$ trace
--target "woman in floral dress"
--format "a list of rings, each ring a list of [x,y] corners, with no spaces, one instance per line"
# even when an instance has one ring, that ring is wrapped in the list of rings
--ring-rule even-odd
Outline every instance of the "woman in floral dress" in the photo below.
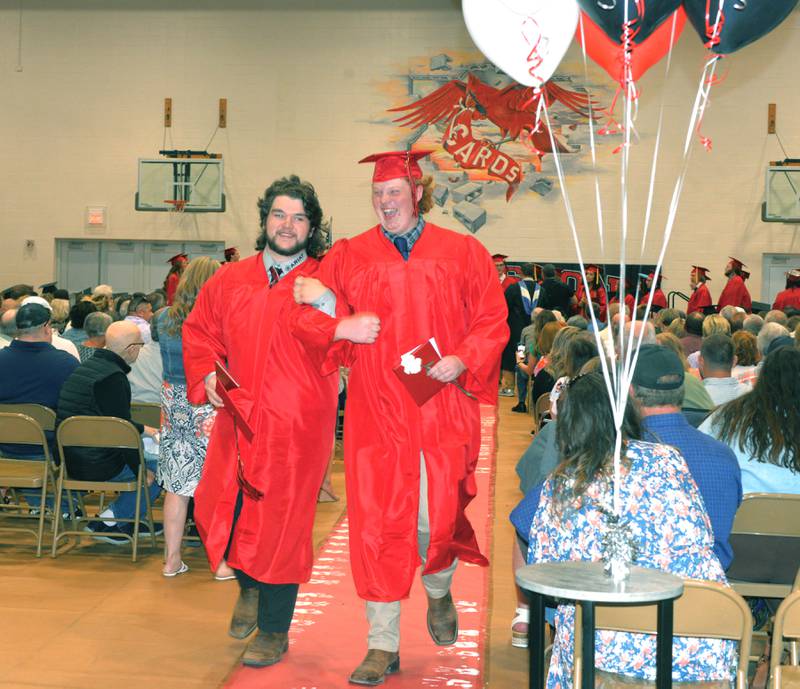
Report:
[[[163,367],[163,379],[161,395],[162,421],[157,479],[165,490],[164,511],[164,532],[166,547],[166,557],[162,574],[169,578],[188,571],[188,567],[181,559],[181,546],[187,515],[188,504],[200,479],[209,437],[216,413],[211,405],[192,406],[187,400],[185,375],[183,365],[181,332],[183,323],[191,311],[201,287],[220,267],[220,263],[208,257],[199,257],[192,260],[182,275],[176,291],[173,305],[159,314],[157,322]],[[227,573],[232,576],[233,572],[217,572],[218,579]]]
[[[613,451],[615,435],[611,409],[601,374],[592,373],[573,379],[559,399],[557,441],[562,462],[545,483],[530,532],[528,562],[571,561],[598,561],[602,559],[602,540],[609,514],[613,514]],[[639,546],[635,565],[666,571],[682,577],[726,583],[724,572],[712,549],[714,543],[709,519],[694,481],[682,456],[674,448],[630,439],[640,436],[639,421],[633,409],[628,409],[619,494],[623,513]],[[696,681],[734,678],[737,659],[734,641],[675,637],[673,649],[673,681]],[[597,669],[653,680],[655,676],[656,636],[599,630],[595,637]],[[574,605],[559,605],[556,615],[556,633],[547,683],[548,689],[567,689],[572,686]]]

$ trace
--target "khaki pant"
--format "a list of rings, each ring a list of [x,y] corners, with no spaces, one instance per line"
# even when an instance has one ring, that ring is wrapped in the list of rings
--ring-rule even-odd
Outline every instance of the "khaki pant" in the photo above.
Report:
[[[390,602],[380,602],[366,601],[367,618],[369,623],[368,648],[393,652],[399,651],[400,635],[400,601]],[[428,512],[427,474],[424,456],[420,454],[420,487],[417,537],[419,553],[424,565],[430,540]],[[456,558],[449,567],[436,573],[422,576],[422,583],[428,595],[432,598],[442,598],[449,592],[452,580],[458,562]]]

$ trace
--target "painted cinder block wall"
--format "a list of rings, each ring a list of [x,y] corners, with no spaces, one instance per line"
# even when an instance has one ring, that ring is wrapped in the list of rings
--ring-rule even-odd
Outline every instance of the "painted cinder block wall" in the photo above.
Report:
[[[41,0],[23,4],[21,58],[18,70],[19,4],[0,4],[0,90],[3,94],[3,141],[0,285],[49,280],[55,271],[54,238],[217,239],[251,248],[257,231],[256,198],[273,178],[293,171],[315,183],[338,238],[356,234],[375,222],[369,200],[369,170],[355,163],[363,155],[395,146],[403,132],[375,121],[387,118],[385,110],[406,100],[402,75],[438,54],[467,55],[474,49],[454,0],[314,2],[271,2],[191,3],[119,2]],[[715,89],[702,131],[714,141],[710,154],[695,143],[666,266],[667,288],[687,290],[689,263],[711,267],[713,296],[721,289],[721,272],[729,252],[752,266],[751,292],[760,296],[762,253],[800,253],[795,226],[759,221],[767,161],[784,157],[774,136],[766,135],[767,103],[777,103],[779,132],[790,155],[800,157],[796,66],[800,37],[800,12],[796,12],[772,35],[726,60],[727,79]],[[665,84],[661,64],[643,78],[629,184],[631,255],[638,263],[642,220],[659,107],[665,107],[664,143],[651,234],[641,262],[655,261],[673,183],[682,162],[682,142],[705,52],[688,26]],[[217,133],[210,149],[225,156],[227,213],[185,216],[180,222],[166,214],[135,212],[136,159],[155,155],[163,142],[162,103],[172,97],[174,124],[167,142],[177,148],[202,148],[215,130],[218,97],[228,98],[228,128]],[[490,203],[486,223],[476,233],[491,252],[501,251],[517,258],[574,262],[575,257],[557,182],[546,197],[523,189],[508,204]],[[594,218],[593,175],[584,162],[573,166],[567,181],[587,259],[614,261],[618,256],[620,225],[619,156],[606,144],[599,150],[599,175],[605,207],[605,257],[601,252]],[[83,227],[86,206],[108,207],[108,227],[98,235]],[[583,82],[581,51],[573,45],[563,65],[576,86]],[[436,208],[430,219],[466,232],[453,215]],[[611,84],[607,76],[590,65],[589,82]],[[545,159],[543,174],[553,179],[552,164]]]

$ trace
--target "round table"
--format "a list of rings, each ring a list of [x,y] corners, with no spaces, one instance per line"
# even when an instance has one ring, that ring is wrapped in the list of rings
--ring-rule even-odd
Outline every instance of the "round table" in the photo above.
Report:
[[[529,654],[530,663],[529,688],[544,689],[544,596],[580,602],[582,613],[582,634],[581,639],[583,659],[581,674],[582,689],[594,689],[594,666],[595,604],[658,604],[657,616],[656,689],[671,689],[673,621],[673,601],[683,594],[683,581],[677,576],[657,570],[632,566],[629,578],[617,585],[605,574],[602,562],[571,561],[539,563],[521,567],[516,572],[516,582],[530,597]]]

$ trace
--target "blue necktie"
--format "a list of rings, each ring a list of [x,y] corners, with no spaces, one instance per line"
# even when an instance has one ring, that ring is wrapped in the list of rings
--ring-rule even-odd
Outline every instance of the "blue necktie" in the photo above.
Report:
[[[404,261],[407,261],[409,257],[409,250],[408,243],[405,237],[399,236],[394,238],[393,242],[395,246],[401,255]]]

